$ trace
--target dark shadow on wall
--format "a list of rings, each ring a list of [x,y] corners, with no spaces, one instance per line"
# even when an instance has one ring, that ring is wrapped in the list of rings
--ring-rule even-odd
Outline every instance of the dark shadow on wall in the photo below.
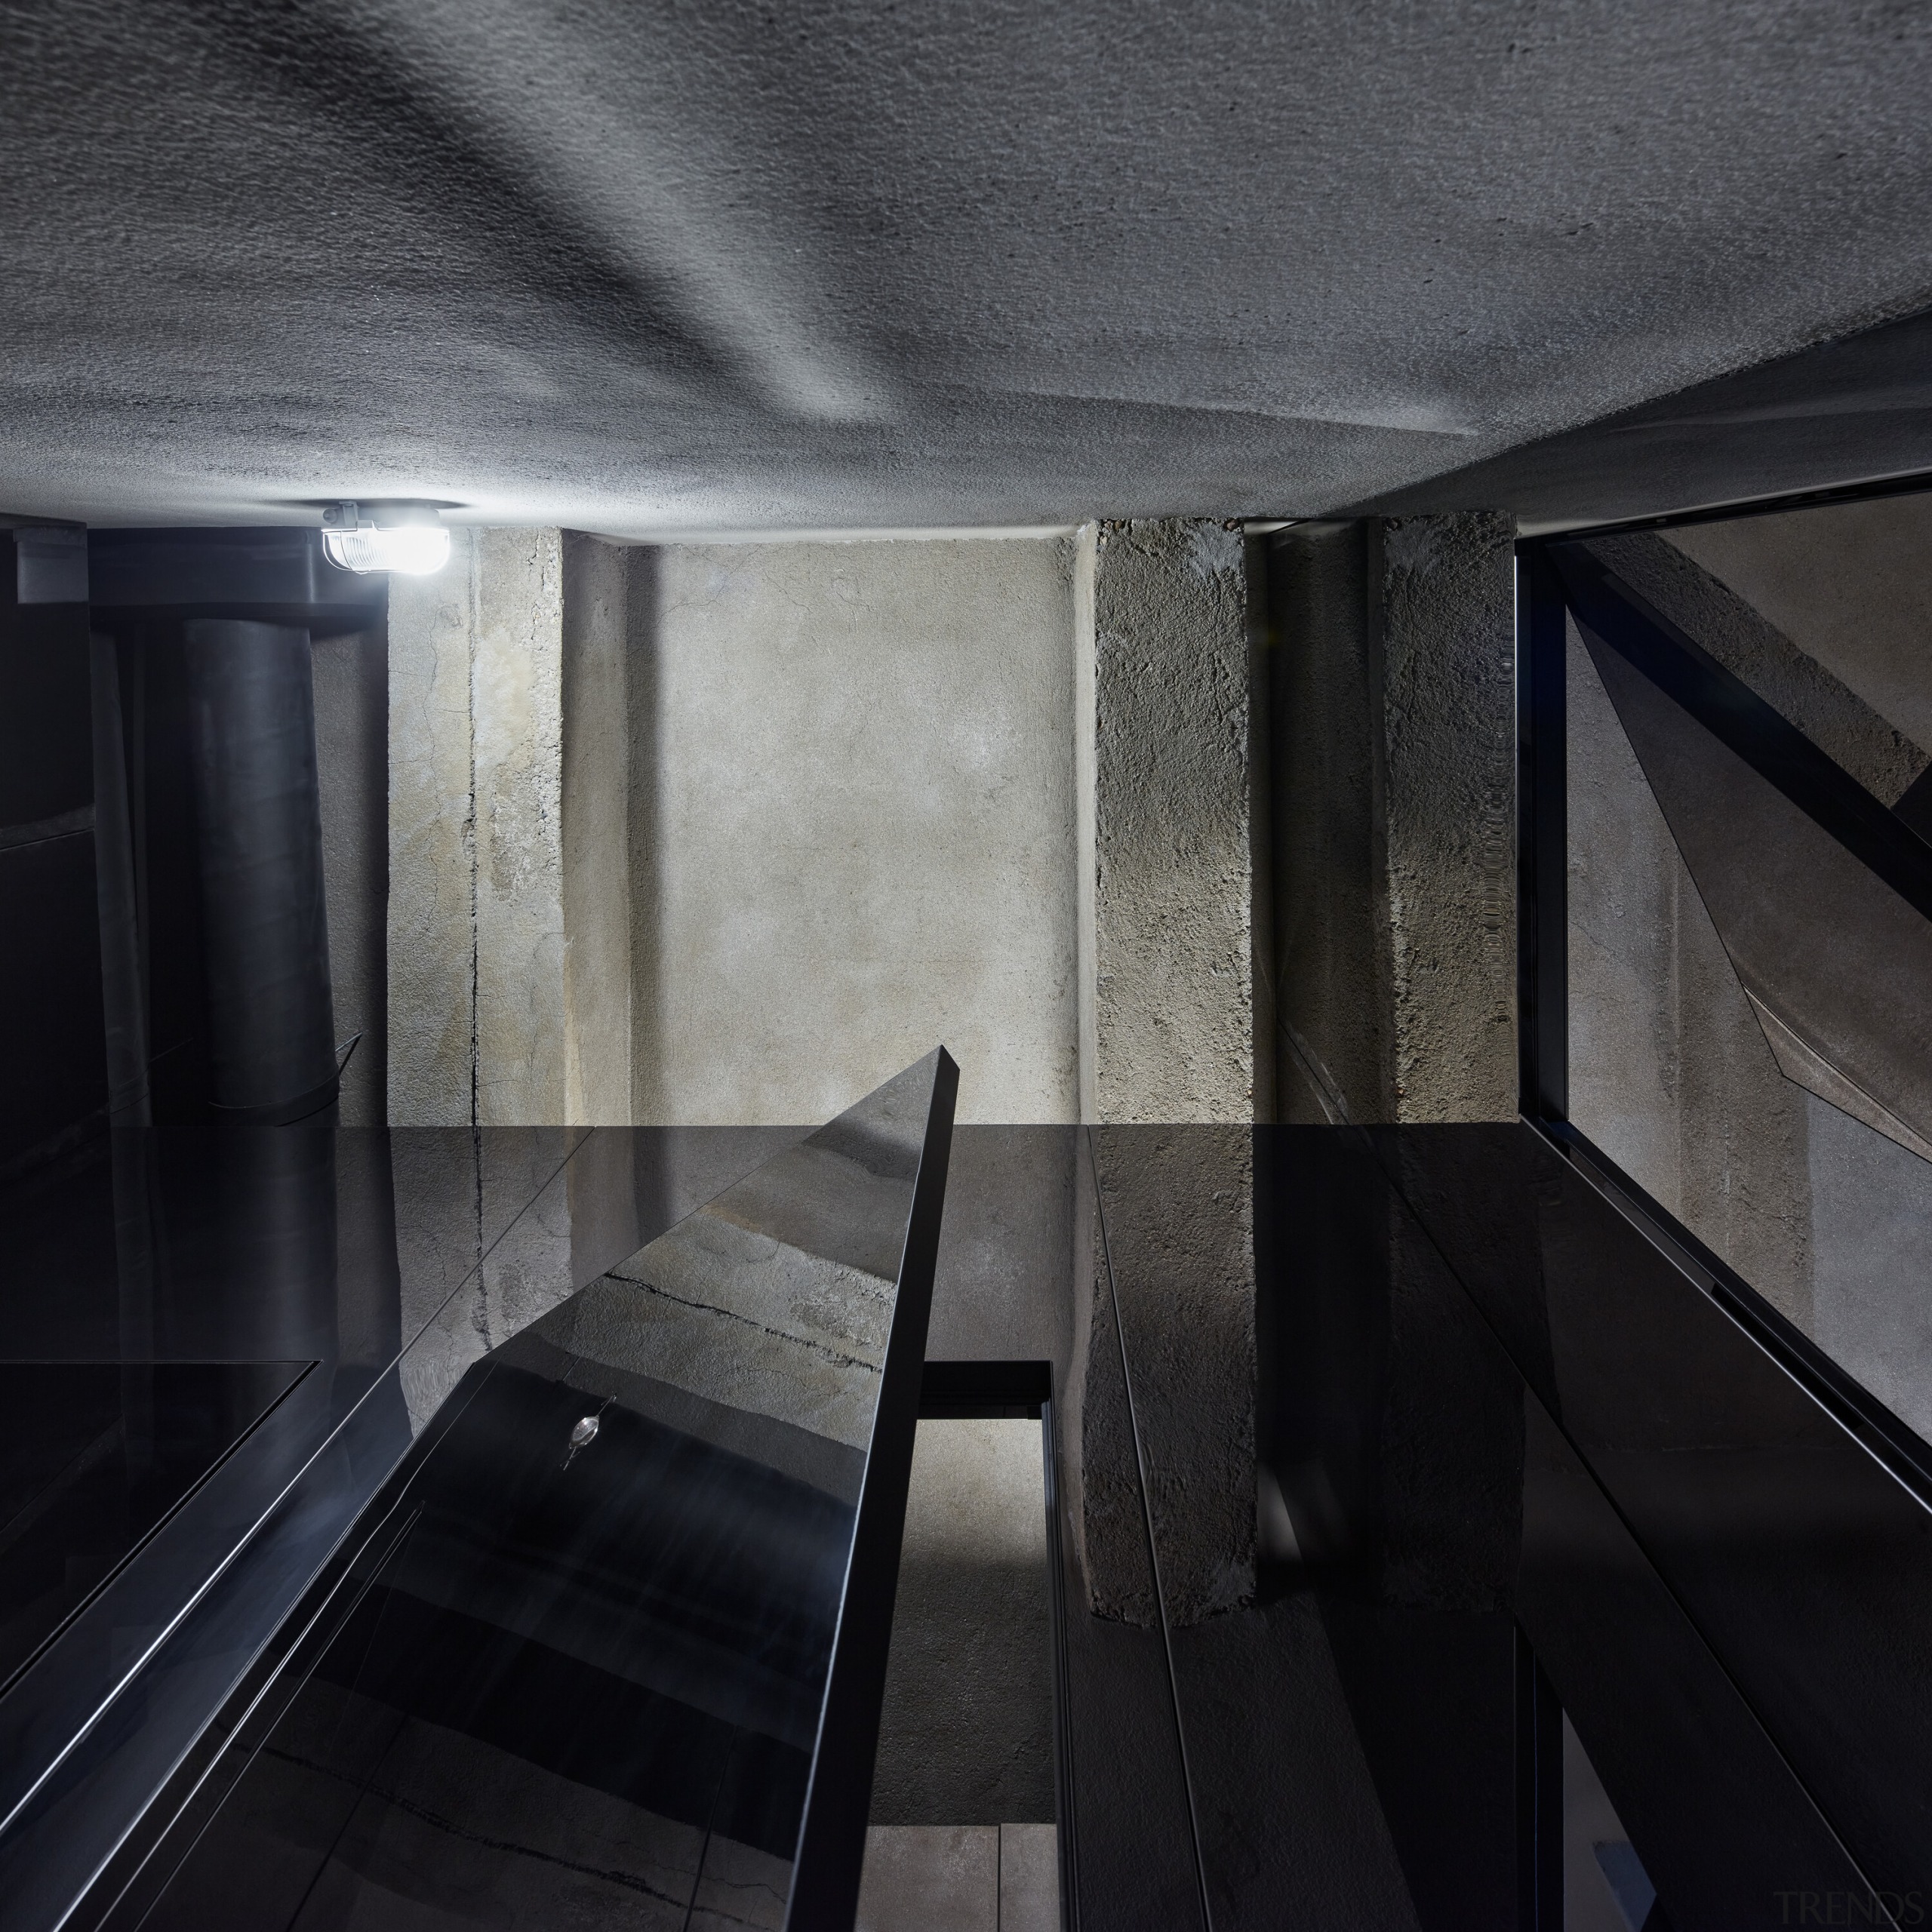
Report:
[[[338,1050],[355,1041],[340,1079],[340,1119],[345,1127],[384,1125],[387,1117],[388,654],[386,629],[377,628],[316,640],[312,648],[315,715],[335,1032]]]

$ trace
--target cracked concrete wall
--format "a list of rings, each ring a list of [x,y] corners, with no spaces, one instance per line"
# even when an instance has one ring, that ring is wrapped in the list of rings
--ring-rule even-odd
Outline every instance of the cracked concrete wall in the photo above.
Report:
[[[1454,1122],[1515,1118],[1517,1098],[1514,841],[1515,754],[1513,529],[1506,517],[1470,513],[1291,527],[1269,546],[1268,672],[1275,738],[1271,770],[1281,1118]]]
[[[392,578],[389,603],[389,889],[388,904],[389,1118],[395,1124],[451,1125],[475,1123],[475,957],[471,666],[478,532],[453,531],[451,563],[435,577]]]
[[[398,1124],[545,1124],[583,1116],[618,1123],[629,1118],[627,1081],[611,1075],[610,1038],[627,1025],[625,915],[611,908],[624,888],[623,858],[609,848],[612,825],[622,821],[622,729],[604,721],[623,663],[623,562],[598,555],[605,546],[555,530],[456,530],[451,564],[433,577],[394,579],[390,605],[389,992],[389,1119]]]

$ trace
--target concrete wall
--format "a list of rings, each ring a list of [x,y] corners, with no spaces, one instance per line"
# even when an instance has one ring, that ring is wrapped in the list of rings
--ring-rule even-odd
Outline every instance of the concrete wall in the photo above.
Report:
[[[692,546],[660,551],[632,610],[633,1096],[638,1120],[816,1120],[829,1115],[943,1040],[961,1064],[962,1120],[1066,1121],[1078,1107],[1072,556],[1064,542],[1031,540]]]
[[[565,1121],[586,1064],[603,1069],[626,1019],[623,1005],[597,998],[610,951],[608,918],[592,918],[576,980],[567,982],[567,899],[583,920],[608,869],[596,838],[611,810],[600,783],[578,785],[569,798],[588,823],[573,830],[598,856],[566,884],[565,693],[571,687],[578,714],[595,712],[618,644],[601,627],[620,620],[593,569],[565,635],[565,538],[558,531],[456,531],[450,566],[433,577],[394,579],[390,598],[389,995],[389,1119],[398,1124],[539,1124]],[[565,660],[574,654],[598,668],[567,681]],[[595,731],[581,769],[599,776]],[[607,1100],[611,1082],[594,1075],[595,1100]]]
[[[962,1120],[1244,1122],[1272,1114],[1265,739],[1239,529],[1178,519],[1086,529],[1075,537],[622,548],[559,531],[459,531],[448,570],[392,587],[390,724],[390,1118],[399,1121],[769,1121],[824,1118],[943,1038],[962,1065]]]
[[[1015,1420],[924,1420],[918,1426],[870,1814],[875,1825],[933,1826],[1052,1821],[1055,1816],[1052,1736],[1053,1685],[1042,1438],[1038,1423]]]
[[[1640,534],[1599,540],[1589,546],[1626,583],[1702,646],[1886,804],[1894,805],[1927,765],[1927,755],[1907,733],[1874,708],[1849,684],[1697,560],[1700,553],[1714,555],[1740,580],[1790,612],[1796,599],[1785,597],[1786,565],[1776,540],[1792,536],[1789,530],[1761,532],[1761,525],[1786,525],[1804,520],[1780,517],[1692,528],[1664,536]],[[1888,693],[1907,688],[1890,653],[1872,650],[1866,640],[1886,634],[1884,625],[1874,626],[1869,586],[1854,578],[1855,601],[1847,617],[1854,635],[1837,636],[1835,657],[1854,671],[1883,669],[1884,676],[1866,678]],[[1815,534],[1807,527],[1792,548],[1811,569],[1810,582],[1842,586],[1846,573],[1815,554]]]
[[[1571,1117],[1606,1152],[1883,1401],[1921,1433],[1932,1424],[1932,1327],[1923,1287],[1932,1263],[1932,1165],[1783,1075],[1587,652],[1573,627],[1567,650]],[[1932,521],[1920,500],[1900,500],[1617,539],[1593,546],[1618,574],[1887,803],[1924,768],[1917,731],[1932,731],[1932,688],[1919,641],[1932,609],[1914,568]]]
[[[620,1124],[632,1119],[632,913],[629,791],[631,755],[629,649],[632,586],[646,556],[574,533],[565,533],[562,553],[564,580],[559,752],[565,1039],[563,1117],[569,1121]]]

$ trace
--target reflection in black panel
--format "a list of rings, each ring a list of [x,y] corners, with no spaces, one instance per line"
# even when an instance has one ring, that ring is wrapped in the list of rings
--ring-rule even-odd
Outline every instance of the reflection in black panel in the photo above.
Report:
[[[0,1687],[6,1684],[308,1368],[303,1362],[201,1363],[0,1363]]]
[[[795,1475],[654,1419],[646,1383],[617,1398],[495,1359],[473,1368],[451,1405],[461,1411],[399,1500],[414,1520],[150,1918],[152,1927],[400,1923],[425,1910],[459,1923],[498,1922],[517,1900],[545,1910],[568,1896],[577,1924],[682,1924],[704,1869],[707,1888],[766,1898],[782,1918],[851,1537],[856,1496],[832,1494]]]

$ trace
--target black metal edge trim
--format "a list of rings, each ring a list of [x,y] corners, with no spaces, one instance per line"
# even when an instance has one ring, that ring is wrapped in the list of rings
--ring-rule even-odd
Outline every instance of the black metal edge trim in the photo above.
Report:
[[[1521,1932],[1564,1932],[1562,1718],[1560,1702],[1525,1631],[1516,1626],[1515,1678],[1518,1885],[1518,1924]]]
[[[1129,1428],[1134,1447],[1137,1493],[1158,1623],[1196,1884],[1199,1923],[1204,1932],[1213,1932],[1214,1924],[1201,1828],[1190,1762],[1158,1546],[1152,1518],[1146,1455],[1139,1423],[1122,1309],[1113,1267],[1093,1128],[1083,1129],[1093,1186],[1094,1208],[1101,1236],[1100,1258],[1112,1309]]]
[[[1547,532],[1527,541],[1577,540],[1610,535],[1634,534],[1719,522],[1932,492],[1932,471],[1918,470],[1847,485],[1828,485],[1672,512],[1657,512]]]
[[[929,1112],[901,1259],[897,1294],[804,1808],[785,1925],[787,1932],[848,1932],[857,1910],[931,1303],[943,1213],[958,1076],[958,1066],[943,1048],[937,1051]]]
[[[1427,1243],[1515,1379],[1524,1403],[1534,1404],[1574,1460],[1579,1471],[1615,1518],[1630,1547],[1668,1597],[1716,1671],[1719,1672],[1803,1799],[1855,1874],[1872,1890],[1847,1841],[1800,1772],[1755,1698],[1748,1695],[1666,1570],[1657,1563],[1622,1502],[1561,1420],[1543,1406],[1526,1372],[1479,1297],[1473,1293],[1423,1214],[1410,1198],[1386,1143],[1364,1128],[1346,1130],[1358,1137],[1395,1201]],[[1570,1164],[1690,1281],[1709,1294],[1712,1287],[1697,1279],[1697,1264],[1659,1226],[1649,1220],[1636,1201],[1620,1199],[1605,1175],[1592,1172],[1588,1159],[1573,1158]],[[1522,1123],[1561,1155],[1569,1152],[1564,1141],[1589,1144],[1565,1123],[1539,1123],[1525,1119]],[[1653,1204],[1651,1213],[1668,1224],[1671,1218]],[[1746,1286],[1744,1292],[1753,1300],[1761,1300]]]
[[[147,1808],[137,1828],[82,1902],[92,1924],[106,1932],[136,1932],[195,1847],[358,1604],[413,1529],[420,1510],[403,1514],[400,1500],[367,1537],[335,1554],[267,1648],[260,1653],[224,1703],[220,1721],[210,1727]],[[81,1932],[78,1911],[63,1932]],[[365,1561],[380,1543],[382,1549],[373,1562]]]
[[[1567,543],[1550,546],[1550,554],[1579,623],[1631,663],[1924,916],[1932,918],[1932,848],[1774,709],[1586,550]]]
[[[1041,1409],[1049,1580],[1048,1605],[1052,1653],[1057,1862],[1063,1932],[1081,1932],[1078,1878],[1076,1768],[1072,1718],[1072,1693],[1060,1516],[1061,1485],[1059,1472],[1058,1408],[1051,1394],[1051,1367],[1046,1365],[1050,1392]]]
[[[1567,817],[1565,605],[1561,584],[1543,547],[1519,544],[1516,559],[1518,792],[1517,811],[1518,970],[1520,1109],[1534,1118],[1563,1118],[1567,1104]]]
[[[1048,1361],[928,1360],[924,1363],[918,1406],[919,1419],[1038,1418],[1051,1396],[1051,1367]]]
[[[1927,1512],[1932,1513],[1932,1447],[1666,1209],[1583,1134],[1567,1122],[1531,1123],[1571,1166],[1589,1180],[1726,1313]]]
[[[432,1451],[475,1398],[487,1376],[477,1376],[466,1393],[460,1381],[343,1533],[331,1552],[202,1726],[166,1781],[145,1805],[131,1832],[70,1909],[62,1932],[102,1924],[156,1857],[166,1860],[177,1828],[248,1717],[278,1684],[291,1700],[327,1647],[325,1643],[310,1653],[302,1644],[357,1564],[395,1518]],[[164,1878],[152,1886],[156,1897],[165,1884]]]

